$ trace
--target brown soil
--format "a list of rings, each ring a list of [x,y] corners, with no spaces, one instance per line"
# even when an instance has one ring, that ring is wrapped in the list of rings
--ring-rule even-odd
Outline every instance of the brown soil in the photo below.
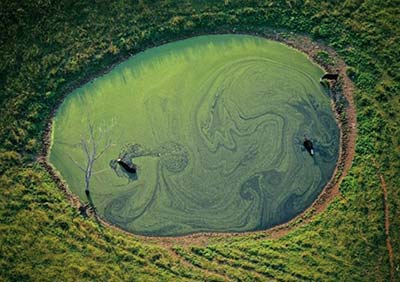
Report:
[[[379,171],[379,167],[375,159],[373,159],[374,164],[378,171],[378,174],[380,181],[383,194],[384,209],[385,219],[385,227],[386,243],[386,247],[388,252],[390,267],[390,274],[391,280],[389,281],[395,281],[394,274],[395,269],[394,264],[394,260],[393,251],[391,243],[390,232],[390,216],[388,202],[388,196],[386,183],[383,176]]]
[[[356,129],[356,113],[352,95],[354,88],[351,80],[347,77],[345,72],[346,68],[344,61],[340,59],[333,49],[325,46],[321,43],[313,42],[309,37],[284,33],[273,32],[261,34],[252,34],[255,35],[282,42],[305,53],[315,62],[320,65],[328,72],[337,72],[341,75],[339,80],[330,84],[331,93],[333,102],[332,107],[335,113],[340,131],[340,145],[338,162],[332,177],[319,196],[309,208],[288,222],[263,231],[258,231],[238,233],[200,233],[177,237],[153,237],[141,236],[126,232],[93,214],[99,221],[103,224],[142,241],[145,243],[152,243],[166,247],[173,253],[171,249],[172,245],[205,245],[209,244],[211,240],[216,240],[231,237],[247,236],[251,234],[255,235],[259,238],[267,237],[272,238],[279,238],[286,234],[294,228],[305,224],[311,220],[317,214],[323,211],[336,196],[340,195],[339,187],[351,166],[355,151]],[[47,157],[51,141],[52,120],[55,114],[56,110],[55,108],[49,119],[48,125],[45,130],[42,154],[36,159],[49,173],[55,182],[66,195],[70,201],[72,205],[78,208],[83,205],[79,198],[70,193],[67,186],[61,179],[59,175],[47,161]],[[334,61],[334,65],[326,65],[316,59],[319,51],[326,51]],[[345,108],[340,104],[341,98],[345,98],[347,104]],[[222,31],[218,33],[232,33],[232,31]],[[89,81],[88,77],[84,82]]]

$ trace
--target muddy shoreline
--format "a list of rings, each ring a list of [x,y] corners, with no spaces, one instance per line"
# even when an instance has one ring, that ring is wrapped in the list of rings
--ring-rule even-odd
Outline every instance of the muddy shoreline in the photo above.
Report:
[[[152,237],[134,234],[121,229],[92,212],[89,214],[105,225],[137,239],[170,247],[176,244],[186,245],[191,244],[207,245],[209,239],[255,235],[262,237],[278,238],[286,234],[291,230],[310,221],[317,214],[323,211],[334,198],[340,194],[339,186],[350,167],[354,157],[356,134],[356,116],[352,93],[354,89],[352,82],[346,75],[346,65],[333,49],[313,41],[307,36],[283,32],[264,31],[260,32],[238,32],[234,30],[222,30],[212,33],[196,33],[168,41],[163,41],[158,44],[151,42],[134,54],[116,58],[111,65],[95,75],[90,75],[84,79],[70,85],[63,90],[63,94],[47,119],[42,141],[43,146],[40,154],[37,158],[37,162],[48,172],[55,183],[63,192],[72,205],[78,209],[86,205],[76,195],[72,194],[59,174],[48,161],[48,154],[50,149],[53,120],[58,109],[68,94],[90,81],[109,72],[117,65],[132,56],[147,49],[174,41],[207,34],[240,34],[257,36],[283,43],[304,53],[315,63],[328,72],[340,72],[340,78],[337,82],[330,84],[330,92],[332,100],[332,106],[340,132],[339,157],[333,175],[311,206],[301,213],[287,222],[265,230],[259,231],[216,233],[207,232],[173,237]],[[319,61],[317,56],[320,51],[326,51],[334,63],[330,66]]]

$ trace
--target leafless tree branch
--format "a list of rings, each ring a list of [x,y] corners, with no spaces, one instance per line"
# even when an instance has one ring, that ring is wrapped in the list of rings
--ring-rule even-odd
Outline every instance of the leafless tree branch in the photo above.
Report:
[[[87,170],[84,168],[75,160],[69,155],[68,156],[71,160],[72,162],[73,160],[74,164],[78,166],[78,168],[79,168],[84,172]]]
[[[69,157],[74,163],[76,165],[84,172],[85,176],[85,193],[89,196],[89,191],[91,176],[100,172],[93,172],[93,168],[95,161],[99,159],[113,144],[112,142],[111,131],[114,125],[114,118],[108,126],[105,122],[97,128],[97,137],[96,134],[96,130],[94,125],[89,118],[88,125],[88,137],[81,137],[80,145],[86,157],[86,163],[84,167],[75,160],[70,156]],[[107,136],[102,149],[98,153],[98,148],[103,144],[103,140],[105,136]]]

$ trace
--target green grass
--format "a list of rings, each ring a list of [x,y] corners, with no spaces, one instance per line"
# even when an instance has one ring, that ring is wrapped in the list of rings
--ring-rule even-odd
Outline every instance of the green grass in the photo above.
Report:
[[[318,0],[296,1],[283,0],[131,1],[52,1],[26,1],[2,0],[0,17],[0,167],[0,281],[224,281],[390,281],[390,268],[385,236],[383,198],[378,172],[383,176],[387,185],[391,227],[390,234],[394,257],[394,281],[400,281],[400,164],[399,127],[400,99],[399,20],[400,8],[396,1],[377,0],[345,1]],[[352,168],[340,187],[340,194],[324,211],[278,240],[266,237],[263,232],[232,237],[212,237],[201,246],[192,247],[176,241],[175,254],[155,240],[125,234],[96,224],[95,220],[83,218],[68,201],[47,172],[35,160],[43,149],[42,138],[51,113],[65,95],[89,78],[104,71],[112,64],[144,49],[191,36],[229,31],[255,33],[274,37],[294,39],[296,34],[304,34],[336,50],[352,69],[348,72],[357,87],[354,97],[357,108],[357,146]],[[325,63],[335,62],[319,52],[318,59]]]
[[[82,138],[89,138],[89,124],[94,124],[99,152],[105,145],[97,130],[114,119],[114,125],[107,134],[114,145],[95,162],[90,186],[91,196],[98,212],[109,221],[131,232],[152,235],[179,235],[202,231],[246,231],[266,228],[286,221],[309,206],[332,175],[338,152],[338,131],[330,105],[330,99],[319,84],[319,79],[323,72],[304,55],[282,44],[251,36],[219,35],[197,37],[151,49],[139,54],[118,66],[109,73],[88,83],[68,96],[56,115],[50,159],[68,183],[70,189],[85,201],[84,186],[85,172],[78,167],[86,165],[86,155],[80,143]],[[126,160],[132,159],[139,167],[137,179],[131,180],[120,166],[110,167],[109,162],[125,155]],[[312,138],[316,148],[316,157],[310,157],[301,144],[305,135]],[[135,144],[142,148],[134,151],[124,144]]]

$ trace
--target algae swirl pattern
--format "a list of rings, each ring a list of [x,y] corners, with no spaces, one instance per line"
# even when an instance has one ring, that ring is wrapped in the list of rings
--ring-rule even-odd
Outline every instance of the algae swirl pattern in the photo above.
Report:
[[[109,221],[133,233],[151,235],[172,236],[204,231],[214,232],[245,231],[264,229],[289,220],[309,206],[332,175],[338,155],[338,128],[331,110],[329,97],[317,82],[322,71],[302,54],[279,43],[249,36],[220,35],[199,37],[165,45],[135,57],[93,83],[78,90],[67,98],[56,117],[51,160],[67,181],[73,191],[82,197],[82,178],[73,163],[62,155],[62,151],[68,151],[78,159],[81,154],[73,145],[83,133],[71,133],[77,121],[76,114],[80,113],[80,122],[84,123],[88,120],[83,113],[90,112],[90,120],[99,121],[115,117],[119,124],[112,134],[119,138],[113,147],[97,164],[98,175],[93,179],[91,192],[98,211]],[[137,178],[132,179],[117,166],[108,166],[109,162],[119,156],[127,158],[138,165]],[[313,139],[317,155],[310,157],[301,145],[304,135]]]

